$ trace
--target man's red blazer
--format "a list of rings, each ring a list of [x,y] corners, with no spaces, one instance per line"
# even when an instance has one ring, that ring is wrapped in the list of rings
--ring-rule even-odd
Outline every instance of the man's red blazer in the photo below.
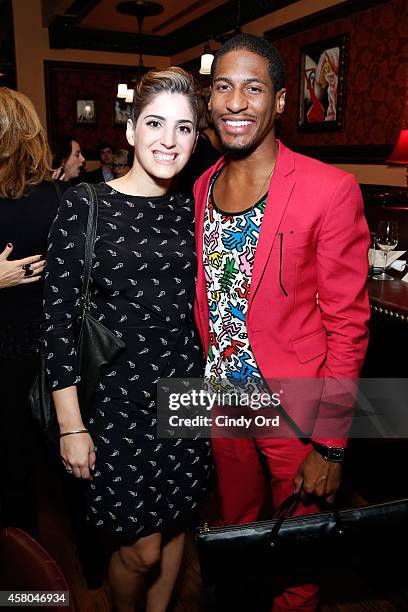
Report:
[[[339,387],[336,381],[354,381],[358,378],[367,347],[369,311],[367,280],[369,233],[363,210],[361,193],[355,177],[338,169],[293,152],[278,141],[279,150],[274,173],[272,177],[255,257],[246,319],[249,339],[256,361],[264,379],[285,379],[282,406],[304,432],[315,440],[331,446],[345,446],[353,402],[353,391],[347,385]],[[198,267],[195,309],[196,323],[206,355],[209,347],[208,303],[203,265],[203,220],[210,179],[225,162],[222,158],[202,175],[195,184],[194,192],[196,205],[196,240]],[[312,395],[307,391],[303,394],[300,379],[318,379]]]

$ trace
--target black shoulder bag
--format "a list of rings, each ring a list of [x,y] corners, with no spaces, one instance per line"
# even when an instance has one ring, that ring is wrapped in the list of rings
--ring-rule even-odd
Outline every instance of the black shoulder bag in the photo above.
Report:
[[[81,311],[73,325],[76,333],[76,345],[78,373],[81,377],[81,382],[77,385],[79,402],[82,418],[86,418],[90,404],[100,381],[102,367],[110,364],[126,347],[125,343],[90,314],[90,283],[92,260],[96,236],[98,211],[97,195],[93,185],[83,183],[77,187],[82,187],[87,191],[89,199],[89,208],[86,232],[84,265],[80,299]],[[32,414],[45,433],[47,441],[54,450],[59,450],[59,428],[55,409],[48,383],[46,371],[45,344],[41,342],[39,351],[40,367],[38,375],[29,393],[29,401]]]

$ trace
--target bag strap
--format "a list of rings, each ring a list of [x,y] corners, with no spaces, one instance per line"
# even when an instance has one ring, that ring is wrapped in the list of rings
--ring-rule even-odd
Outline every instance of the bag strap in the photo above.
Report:
[[[81,183],[78,187],[83,187],[87,192],[89,200],[89,208],[86,232],[85,249],[83,273],[81,292],[81,301],[82,315],[86,313],[89,309],[90,293],[89,288],[93,255],[96,238],[98,211],[97,201],[98,203],[97,194],[94,185],[86,183]]]
[[[275,509],[274,514],[274,518],[278,519],[283,518],[283,519],[291,516],[295,510],[299,502],[300,502],[303,489],[303,482],[298,492],[292,494],[281,502],[281,504]]]
[[[269,539],[268,544],[272,549],[278,545],[279,537],[279,533],[283,523],[286,518],[291,517],[296,508],[300,502],[303,488],[303,482],[298,492],[291,495],[283,501],[276,509],[274,513],[274,516],[277,520],[271,531]]]

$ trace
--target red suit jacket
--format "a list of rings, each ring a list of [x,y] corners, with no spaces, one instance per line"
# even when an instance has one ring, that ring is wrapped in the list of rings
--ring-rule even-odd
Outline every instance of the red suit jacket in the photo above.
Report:
[[[278,141],[279,151],[269,191],[254,261],[246,321],[249,340],[258,366],[264,379],[285,379],[285,395],[281,400],[282,406],[300,428],[315,440],[331,446],[345,446],[353,403],[352,392],[339,390],[334,379],[357,380],[368,343],[369,304],[366,285],[368,264],[369,232],[364,215],[360,189],[354,177],[338,169],[293,152]],[[203,265],[203,219],[210,181],[215,172],[226,162],[222,158],[200,177],[194,187],[196,206],[196,240],[198,267],[195,312],[196,324],[207,356],[209,346],[208,304]],[[319,390],[302,392],[299,379],[317,379]]]

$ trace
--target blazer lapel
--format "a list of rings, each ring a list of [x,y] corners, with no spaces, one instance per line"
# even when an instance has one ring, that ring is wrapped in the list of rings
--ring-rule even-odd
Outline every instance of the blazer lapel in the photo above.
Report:
[[[286,208],[295,183],[295,171],[294,154],[278,141],[279,149],[274,174],[270,183],[266,205],[255,255],[252,275],[250,292],[248,305],[248,309],[251,307],[252,301],[257,290],[274,243],[277,238],[280,224]]]

